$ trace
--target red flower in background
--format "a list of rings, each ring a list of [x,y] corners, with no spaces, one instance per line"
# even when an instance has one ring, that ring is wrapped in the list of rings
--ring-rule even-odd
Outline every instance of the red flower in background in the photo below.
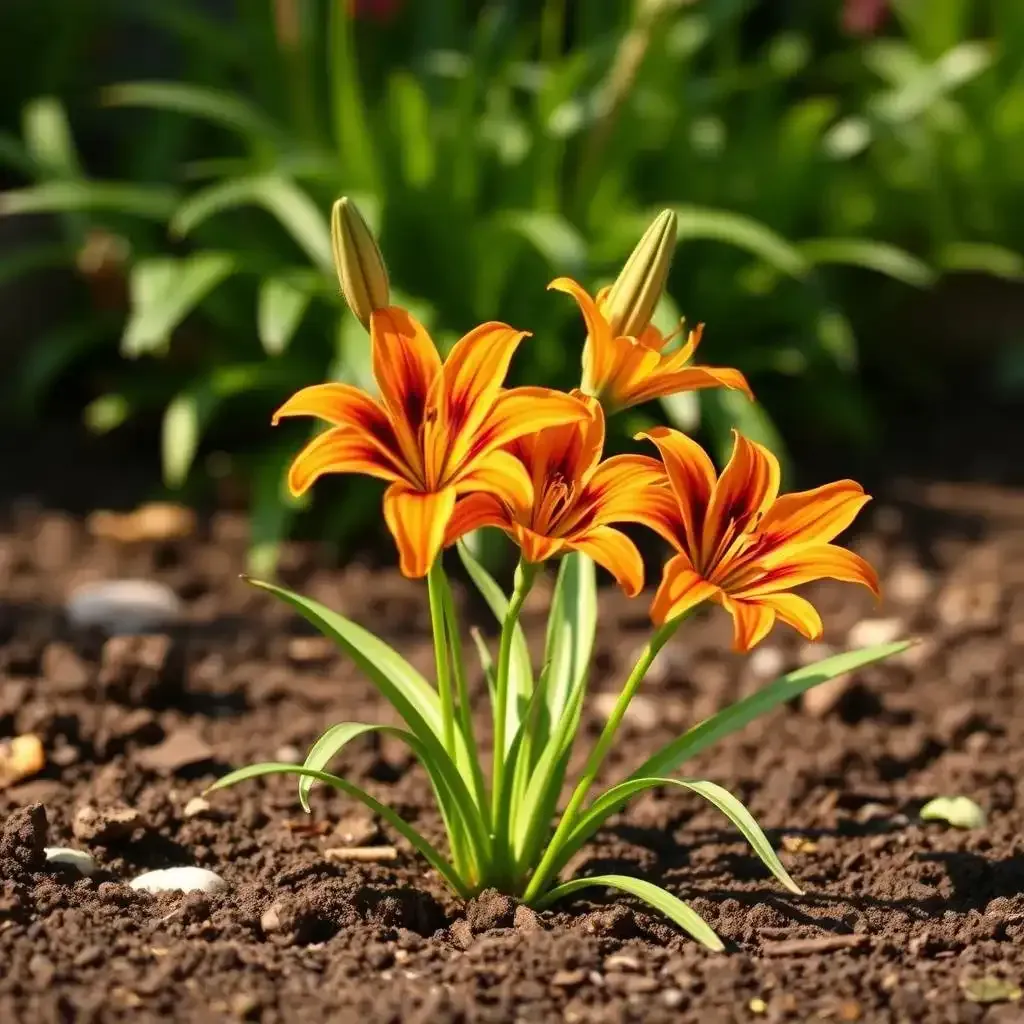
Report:
[[[871,36],[877,33],[885,22],[888,12],[889,4],[888,0],[845,0],[842,15],[842,23],[844,31],[851,35]]]
[[[401,8],[403,0],[348,0],[351,14],[357,18],[364,18],[381,23],[386,23],[392,20]]]

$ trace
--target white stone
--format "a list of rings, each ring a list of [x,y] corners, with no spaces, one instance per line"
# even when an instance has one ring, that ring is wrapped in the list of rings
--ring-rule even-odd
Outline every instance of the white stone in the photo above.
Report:
[[[71,624],[81,628],[98,627],[112,634],[138,634],[157,630],[175,621],[181,615],[181,602],[171,588],[155,581],[143,579],[125,579],[87,583],[80,586],[67,599],[65,610]]]
[[[890,643],[901,638],[904,634],[905,628],[901,620],[897,618],[863,619],[850,628],[847,639],[849,647],[855,649]]]
[[[65,847],[45,847],[44,851],[47,862],[75,867],[82,874],[88,876],[93,874],[97,869],[97,864],[94,858],[87,852]]]
[[[781,675],[784,669],[785,661],[782,651],[775,647],[769,646],[760,646],[750,655],[748,663],[750,670],[757,678],[764,679],[774,678]]]
[[[210,893],[218,891],[226,887],[227,883],[221,876],[207,869],[190,866],[183,866],[145,872],[130,883],[132,889],[154,893],[178,891],[182,892],[199,891]]]

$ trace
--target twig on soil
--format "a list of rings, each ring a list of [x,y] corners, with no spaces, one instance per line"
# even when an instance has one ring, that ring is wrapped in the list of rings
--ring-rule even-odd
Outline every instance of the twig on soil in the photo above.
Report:
[[[399,855],[396,848],[392,846],[368,846],[366,847],[345,847],[331,848],[324,851],[325,858],[329,861],[345,861],[368,862],[395,861]]]
[[[865,934],[849,934],[807,939],[798,939],[764,943],[762,947],[762,956],[789,956],[810,955],[855,948],[868,942],[869,936]]]

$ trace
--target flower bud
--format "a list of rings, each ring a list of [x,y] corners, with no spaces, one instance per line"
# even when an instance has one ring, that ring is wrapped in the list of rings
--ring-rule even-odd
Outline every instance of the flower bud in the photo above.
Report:
[[[342,196],[333,206],[331,221],[331,235],[334,260],[342,291],[352,313],[369,329],[371,312],[389,307],[389,279],[380,251],[365,221],[351,199]]]
[[[677,217],[673,211],[666,209],[660,213],[647,230],[627,261],[604,301],[603,312],[610,324],[614,335],[636,337],[648,326],[664,290],[676,244],[677,230]]]

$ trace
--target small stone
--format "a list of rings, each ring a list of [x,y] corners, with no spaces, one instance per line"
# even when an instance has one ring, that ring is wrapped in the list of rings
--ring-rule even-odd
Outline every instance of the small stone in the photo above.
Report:
[[[45,988],[51,985],[56,975],[56,968],[52,961],[37,952],[29,959],[28,969],[33,978],[41,987]]]
[[[802,701],[802,707],[813,718],[824,718],[838,705],[854,681],[851,673],[845,673],[830,680],[817,685],[803,694]]]
[[[559,970],[554,973],[551,979],[551,986],[564,989],[576,988],[584,984],[587,979],[588,972],[583,969],[578,968],[571,970]]]
[[[183,727],[173,732],[160,744],[140,751],[135,756],[136,763],[144,769],[162,775],[170,775],[182,769],[205,763],[213,758],[214,750],[193,728]]]
[[[99,628],[113,635],[130,635],[154,632],[176,621],[181,616],[181,603],[175,593],[163,584],[147,579],[125,579],[88,583],[77,588],[66,601],[65,610],[70,623],[77,628]]]
[[[213,893],[226,888],[227,884],[223,878],[214,872],[207,869],[190,866],[182,866],[145,872],[129,883],[132,889],[151,893],[170,892],[189,892],[198,891],[208,893]]]
[[[239,993],[231,998],[231,1011],[236,1018],[243,1020],[254,1019],[259,1013],[262,1004],[260,998],[252,993]]]
[[[119,702],[148,709],[166,692],[178,689],[182,683],[183,667],[183,654],[166,635],[116,636],[107,640],[102,649],[98,681],[106,696]]]
[[[43,804],[36,803],[14,810],[7,819],[0,834],[0,866],[4,866],[2,874],[14,874],[20,869],[31,871],[40,870],[45,864],[45,847],[48,829],[47,815]],[[5,866],[5,862],[10,865],[10,870]]]
[[[769,679],[774,678],[782,674],[785,664],[785,659],[783,654],[778,648],[770,646],[760,646],[753,651],[748,660],[749,669],[758,679]]]
[[[85,805],[79,808],[72,823],[72,832],[76,839],[89,843],[108,844],[130,839],[135,831],[143,826],[143,820],[138,810],[122,804],[115,804],[101,809],[91,805]]]
[[[936,608],[940,619],[945,625],[958,628],[983,630],[997,628],[1000,623],[1001,588],[999,583],[991,580],[981,580],[968,584],[955,580],[945,587],[937,599]]]
[[[893,642],[903,636],[905,629],[901,620],[896,618],[876,618],[861,620],[850,629],[846,639],[850,648],[858,649]]]
[[[762,1015],[767,1013],[768,1007],[767,1003],[762,999],[758,997],[754,997],[749,1001],[748,1006],[751,1013],[758,1015]]]
[[[293,662],[300,665],[319,664],[325,663],[337,655],[337,650],[335,646],[326,636],[299,636],[289,639],[287,647],[287,656]]]
[[[518,905],[515,910],[514,919],[514,926],[518,932],[538,932],[544,930],[539,917],[535,911],[524,905]]]
[[[603,965],[603,969],[607,972],[639,972],[642,966],[640,961],[637,957],[624,953],[615,953],[606,958]]]
[[[346,846],[370,846],[379,835],[379,829],[377,824],[370,815],[354,812],[338,820],[333,833]]]
[[[801,647],[798,654],[798,660],[802,666],[808,666],[816,663],[834,655],[836,652],[830,645],[819,642],[810,642]]]
[[[39,737],[33,734],[24,734],[0,743],[0,789],[38,773],[45,767],[46,761],[43,745]]]
[[[685,1001],[686,997],[684,992],[677,988],[668,988],[663,991],[660,998],[663,1005],[669,1009],[677,1009],[682,1006]]]
[[[920,567],[912,563],[900,563],[892,568],[886,579],[884,587],[885,595],[899,602],[909,605],[919,605],[927,599],[932,589],[932,578]]]
[[[304,760],[301,750],[295,744],[285,744],[278,747],[274,753],[273,760],[292,764],[301,764]]]
[[[473,942],[473,930],[466,919],[458,919],[451,924],[448,930],[450,939],[454,945],[461,949],[466,950],[472,946]]]
[[[207,815],[212,810],[212,806],[207,800],[200,796],[194,796],[186,804],[182,813],[183,818],[188,819]]]
[[[44,850],[46,861],[52,864],[64,865],[76,868],[83,876],[91,876],[98,868],[96,861],[88,852],[82,851],[67,847],[46,847]]]
[[[635,729],[644,732],[653,730],[662,719],[663,712],[655,701],[641,694],[633,697],[624,715],[623,721]],[[619,692],[596,693],[592,700],[592,706],[596,714],[606,720],[610,717],[619,697]]]
[[[782,846],[785,851],[792,854],[810,854],[818,851],[818,844],[811,840],[803,836],[795,835],[784,835],[782,838]]]
[[[279,904],[274,904],[262,913],[260,920],[260,927],[264,934],[271,934],[277,931],[281,928],[281,923],[280,908]]]
[[[54,642],[47,645],[43,652],[41,663],[41,673],[49,684],[64,691],[72,691],[79,690],[87,686],[90,680],[90,672],[86,664],[74,649],[65,643]]]

